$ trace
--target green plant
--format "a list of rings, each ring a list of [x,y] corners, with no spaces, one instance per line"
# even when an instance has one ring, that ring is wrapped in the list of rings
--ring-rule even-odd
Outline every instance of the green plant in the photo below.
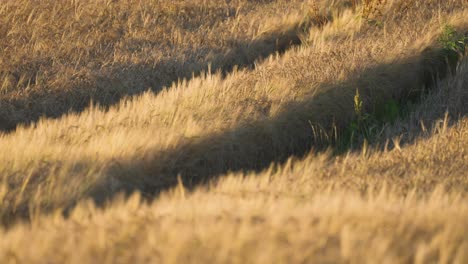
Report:
[[[364,102],[357,88],[354,97],[354,118],[346,128],[341,136],[337,141],[337,147],[339,151],[343,151],[363,143],[376,141],[382,133],[383,129],[387,124],[392,123],[401,115],[401,107],[395,100],[391,99],[385,102],[377,104],[372,112],[365,112],[364,107]]]
[[[363,101],[360,94],[357,88],[354,97],[354,117],[338,142],[338,149],[343,150],[347,149],[352,148],[357,144],[373,139],[376,133],[377,129],[377,123],[374,115],[364,112]]]
[[[465,36],[465,35],[458,32],[456,30],[452,25],[445,25],[442,31],[441,35],[438,39],[439,42],[445,50],[454,51],[458,53],[463,53],[465,52],[465,48],[468,43],[468,36]]]
[[[385,101],[376,105],[375,113],[376,119],[380,124],[393,123],[394,123],[396,119],[400,116],[401,109],[400,104],[396,101],[392,99],[389,99],[391,100]]]
[[[342,136],[336,141],[340,152],[366,142],[373,142],[378,139],[384,127],[395,122],[396,119],[407,114],[412,106],[411,101],[404,102],[401,104],[392,99],[376,103],[374,103],[374,109],[370,112],[365,112],[364,102],[357,88],[354,97],[354,118],[345,129]],[[442,47],[441,55],[442,54],[444,63],[448,63],[453,68],[456,64],[461,54],[465,53],[465,49],[468,42],[468,37],[456,31],[454,27],[450,25],[445,25],[442,33],[438,40]],[[364,2],[364,11],[372,9],[375,4],[380,4],[383,2],[370,0]],[[442,70],[437,71],[442,72]]]
[[[436,47],[427,47],[422,53],[422,73],[421,77],[426,91],[432,87],[434,87],[439,79],[444,79],[448,73],[452,75],[456,73],[458,64],[466,51],[466,46],[468,43],[468,35],[458,32],[454,26],[446,24],[443,28],[437,40],[438,44]],[[418,91],[411,95],[413,101],[417,101],[420,96],[425,92],[423,91]]]

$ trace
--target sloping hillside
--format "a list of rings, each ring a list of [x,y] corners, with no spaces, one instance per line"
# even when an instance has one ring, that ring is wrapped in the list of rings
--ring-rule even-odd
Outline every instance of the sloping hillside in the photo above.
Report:
[[[468,42],[468,5],[465,0],[361,1],[197,1],[127,1],[70,1],[61,6],[50,0],[38,5],[8,1],[0,4],[0,13],[9,14],[0,33],[7,32],[1,45],[0,77],[6,80],[0,96],[0,122],[5,124],[0,145],[0,176],[1,262],[39,263],[88,262],[103,263],[151,262],[308,263],[312,262],[465,263],[468,259],[468,118],[468,65],[465,48]],[[63,45],[52,32],[62,32]],[[44,20],[47,12],[57,19]],[[91,99],[101,104],[88,106]],[[73,23],[70,14],[82,22]]]

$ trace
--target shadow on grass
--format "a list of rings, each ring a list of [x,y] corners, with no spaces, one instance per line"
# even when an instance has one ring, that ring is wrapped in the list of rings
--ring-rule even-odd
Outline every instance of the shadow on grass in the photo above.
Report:
[[[275,163],[280,164],[292,157],[301,157],[313,151],[320,151],[334,147],[333,139],[329,139],[331,133],[317,134],[313,127],[319,126],[325,131],[336,131],[337,136],[343,134],[355,116],[354,105],[354,97],[357,87],[361,95],[366,112],[373,112],[383,101],[396,101],[403,105],[410,101],[424,100],[424,95],[430,87],[434,86],[434,79],[445,77],[449,65],[442,67],[447,60],[435,60],[433,66],[427,61],[427,57],[424,53],[405,59],[386,64],[375,65],[351,74],[349,78],[342,81],[322,84],[315,95],[287,105],[275,116],[246,124],[241,124],[237,128],[198,138],[193,138],[168,150],[155,149],[137,155],[127,160],[116,160],[100,172],[100,181],[92,186],[82,197],[77,197],[73,203],[88,197],[94,199],[97,205],[103,206],[117,194],[122,192],[129,194],[138,191],[148,200],[156,199],[160,193],[177,186],[179,175],[187,189],[192,189],[218,179],[229,172],[261,171]],[[21,219],[28,219],[31,210],[26,203],[14,211],[3,214],[6,218],[2,220],[6,227]],[[429,124],[445,116],[442,110],[439,115],[435,115],[425,122]],[[422,131],[417,131],[406,142],[425,136]],[[401,132],[395,131],[384,136],[388,139],[399,136]],[[464,116],[468,111],[462,110],[454,119]],[[84,162],[78,166],[85,170],[90,167]],[[66,215],[75,205],[71,204],[64,211]],[[49,212],[47,208],[41,208],[42,212]]]
[[[38,121],[41,117],[56,118],[71,112],[80,112],[89,107],[91,102],[107,108],[119,102],[122,98],[139,94],[151,90],[156,93],[180,79],[190,79],[210,70],[222,72],[224,76],[231,72],[234,67],[241,68],[253,68],[256,62],[276,53],[282,54],[292,47],[301,45],[300,36],[313,24],[309,23],[302,23],[285,30],[279,30],[265,34],[261,37],[249,42],[240,42],[236,40],[227,41],[234,47],[228,52],[224,53],[220,50],[212,50],[216,55],[198,60],[183,61],[171,59],[154,64],[144,64],[114,65],[102,70],[98,73],[91,75],[83,73],[81,77],[79,72],[63,82],[70,87],[63,89],[50,89],[32,90],[25,95],[0,98],[0,131],[8,132],[14,130],[19,124],[28,125]],[[194,50],[192,54],[207,54],[202,50]]]
[[[98,204],[102,204],[116,193],[123,191],[127,193],[138,191],[151,200],[161,192],[178,185],[178,175],[182,180],[185,187],[191,189],[217,179],[228,172],[257,171],[266,169],[273,163],[282,163],[291,157],[301,157],[314,150],[321,151],[334,146],[333,140],[315,135],[312,126],[316,124],[328,131],[335,131],[339,136],[346,130],[354,116],[354,97],[356,88],[359,88],[366,110],[371,112],[382,102],[392,100],[404,105],[411,100],[414,104],[423,99],[427,89],[418,89],[433,81],[427,79],[428,67],[431,72],[434,67],[429,67],[423,54],[399,62],[378,65],[364,70],[343,82],[323,84],[319,93],[302,101],[289,104],[275,117],[240,126],[235,129],[201,138],[192,139],[171,149],[163,151],[157,149],[127,161],[115,161],[105,172],[106,177],[90,194]],[[408,138],[407,143],[425,135],[420,131]],[[425,120],[428,124],[444,117],[444,111],[430,120]],[[389,139],[401,135],[392,132],[384,136]],[[446,75],[438,70],[430,77]],[[456,118],[468,114],[462,111]],[[376,145],[383,143],[379,140]],[[415,97],[416,92],[420,97]]]

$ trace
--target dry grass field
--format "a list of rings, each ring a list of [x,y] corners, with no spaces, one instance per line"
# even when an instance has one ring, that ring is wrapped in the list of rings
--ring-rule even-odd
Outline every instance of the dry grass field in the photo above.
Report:
[[[468,263],[468,68],[468,2],[464,0],[292,0],[176,0],[83,0],[51,1],[9,0],[0,2],[0,214],[0,263],[423,263]]]
[[[224,0],[206,1],[202,0],[188,1],[57,1],[47,0],[39,4],[33,1],[3,1],[0,11],[1,19],[0,33],[2,37],[0,44],[2,55],[0,63],[0,99],[3,106],[0,115],[0,128],[12,130],[18,124],[37,120],[40,116],[57,117],[72,110],[79,111],[89,106],[91,100],[103,106],[112,105],[123,97],[140,93],[149,89],[157,91],[173,82],[207,70],[209,65],[213,71],[220,69],[226,71],[235,67],[245,67],[253,64],[256,60],[299,43],[301,8],[289,9],[291,5],[302,6],[298,1],[280,1],[273,3],[258,4],[254,1],[236,0],[227,4]]]

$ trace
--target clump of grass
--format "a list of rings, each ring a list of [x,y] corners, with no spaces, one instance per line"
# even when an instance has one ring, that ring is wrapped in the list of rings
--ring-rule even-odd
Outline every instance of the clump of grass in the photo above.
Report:
[[[442,48],[448,51],[452,51],[457,53],[460,54],[464,54],[465,52],[466,47],[468,44],[468,36],[457,31],[456,28],[449,24],[445,24],[443,28],[441,36],[437,39],[442,46]]]
[[[442,48],[441,54],[442,52],[445,57],[445,62],[449,68],[447,69],[451,74],[455,74],[456,69],[457,65],[461,58],[465,54],[466,50],[466,46],[468,45],[468,35],[462,33],[457,31],[455,27],[449,24],[445,24],[443,28],[442,32],[438,40]]]
[[[380,8],[383,6],[386,1],[384,0],[364,0],[363,3],[363,5],[362,16],[367,19],[368,18],[373,15],[381,15],[382,13]]]
[[[363,106],[364,102],[357,88],[354,97],[354,112],[353,119],[340,137],[337,147],[338,151],[341,152],[348,150],[360,145],[361,143],[372,142],[378,137],[381,131],[382,124],[385,120],[393,118],[393,112],[385,112],[388,111],[395,111],[392,104],[386,104],[379,116],[374,113],[366,112]]]
[[[307,24],[311,24],[315,26],[322,27],[328,23],[330,19],[330,18],[325,15],[324,14],[320,9],[318,5],[314,0],[313,2],[309,3],[308,8],[308,10],[306,14],[306,18],[304,20]]]
[[[468,37],[467,35],[457,31],[455,27],[449,24],[443,26],[442,31],[436,42],[432,47],[428,47],[423,51],[421,64],[421,75],[423,87],[412,92],[409,96],[409,100],[413,102],[417,102],[421,96],[425,94],[441,80],[447,77],[447,75],[455,75],[457,70],[457,66],[464,55],[466,46],[468,43]]]
[[[375,107],[363,107],[364,102],[357,88],[354,98],[354,115],[353,119],[341,135],[335,136],[336,146],[339,153],[356,147],[360,147],[363,143],[373,143],[381,141],[382,133],[386,126],[393,124],[399,118],[403,118],[410,113],[412,108],[427,95],[428,90],[437,84],[437,80],[445,78],[448,72],[454,76],[457,64],[465,53],[465,49],[468,42],[468,36],[457,31],[454,26],[446,24],[443,28],[442,32],[437,39],[438,44],[442,47],[440,50],[428,48],[422,54],[423,58],[422,62],[423,74],[422,81],[424,85],[423,89],[416,89],[412,90],[410,96],[406,96],[397,101],[393,99],[389,99],[385,101],[374,98],[375,102],[368,102]],[[368,5],[372,6],[372,0],[364,4],[365,8],[371,9]],[[372,109],[372,111],[365,111],[365,109]]]

